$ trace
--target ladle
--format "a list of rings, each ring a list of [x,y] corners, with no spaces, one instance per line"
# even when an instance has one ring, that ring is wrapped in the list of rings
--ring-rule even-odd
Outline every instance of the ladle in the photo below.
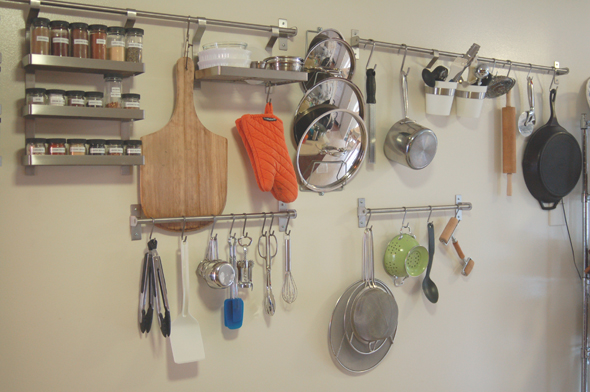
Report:
[[[430,302],[435,303],[438,301],[439,295],[438,289],[436,285],[430,278],[430,273],[433,261],[434,252],[435,248],[434,233],[434,227],[432,222],[428,222],[427,227],[428,227],[429,247],[429,260],[425,276],[422,283],[422,288],[424,293],[426,297]]]

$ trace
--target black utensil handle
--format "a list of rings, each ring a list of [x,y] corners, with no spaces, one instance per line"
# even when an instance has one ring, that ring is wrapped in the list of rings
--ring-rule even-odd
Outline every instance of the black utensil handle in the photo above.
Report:
[[[375,104],[376,102],[376,78],[375,80],[376,73],[374,69],[367,69],[366,72],[366,82],[367,100],[367,104]]]
[[[543,210],[552,210],[556,208],[559,204],[561,200],[553,203],[549,205],[544,204],[544,202],[540,201],[540,200],[538,201],[540,205]],[[548,202],[547,204],[549,204]]]
[[[435,248],[435,240],[434,227],[432,222],[428,222],[427,226],[428,232],[428,243],[429,249],[428,247],[429,255],[429,262],[427,266],[427,275],[429,275],[432,265]]]

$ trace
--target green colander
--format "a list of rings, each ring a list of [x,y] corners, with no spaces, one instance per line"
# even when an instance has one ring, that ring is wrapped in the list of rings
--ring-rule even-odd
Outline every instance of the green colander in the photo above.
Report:
[[[424,272],[427,267],[429,259],[429,253],[427,249],[423,246],[416,246],[409,251],[407,255],[405,260],[405,264],[406,270],[409,276],[415,277],[420,275]]]
[[[385,270],[389,275],[399,277],[407,277],[409,274],[406,268],[405,262],[409,252],[420,244],[412,234],[401,234],[395,236],[389,243],[386,249],[383,261]],[[426,255],[426,263],[428,263],[428,252]]]

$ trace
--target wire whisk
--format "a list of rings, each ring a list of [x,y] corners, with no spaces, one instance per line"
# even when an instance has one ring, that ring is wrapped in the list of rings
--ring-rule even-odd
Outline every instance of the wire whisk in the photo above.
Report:
[[[282,297],[285,302],[289,304],[293,303],[296,300],[298,292],[294,279],[291,272],[291,240],[289,234],[285,239],[285,269],[284,282],[282,290]]]

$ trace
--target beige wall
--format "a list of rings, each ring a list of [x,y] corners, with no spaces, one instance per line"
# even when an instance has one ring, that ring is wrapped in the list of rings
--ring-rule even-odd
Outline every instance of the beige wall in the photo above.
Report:
[[[499,391],[574,391],[579,389],[581,317],[581,284],[573,267],[566,227],[549,224],[550,219],[528,192],[520,172],[514,176],[514,197],[505,196],[506,177],[500,174],[500,115],[505,99],[487,100],[479,120],[425,115],[420,73],[428,58],[409,56],[410,117],[435,130],[440,142],[437,155],[430,167],[418,172],[388,162],[380,149],[388,128],[402,117],[398,73],[402,57],[392,52],[376,51],[373,57],[377,64],[378,157],[375,166],[365,164],[347,189],[322,196],[303,192],[291,207],[299,211],[293,227],[293,273],[300,291],[297,301],[288,309],[281,300],[274,318],[263,314],[262,270],[257,259],[254,292],[244,293],[246,313],[243,327],[235,333],[222,327],[223,292],[210,290],[191,273],[191,312],[201,324],[207,359],[197,364],[175,365],[168,342],[155,332],[141,337],[136,320],[139,277],[146,240],[131,242],[128,223],[129,205],[138,203],[138,175],[122,176],[118,167],[41,168],[30,178],[19,163],[24,141],[24,119],[19,115],[24,93],[24,7],[3,1],[0,16],[2,64],[0,98],[3,110],[0,137],[0,312],[0,379],[5,391],[190,391],[197,390],[283,391],[320,390]],[[300,32],[289,44],[289,51],[274,54],[304,55],[306,30],[333,27],[349,36],[352,28],[366,38],[463,53],[474,41],[481,45],[483,56],[549,65],[558,59],[571,73],[561,78],[556,109],[560,123],[579,139],[579,115],[588,108],[584,94],[589,57],[586,45],[588,3],[534,1],[480,3],[464,0],[445,2],[316,1],[274,2],[259,0],[205,2],[100,0],[105,5],[270,25],[283,17]],[[452,248],[437,244],[432,278],[441,292],[438,305],[425,301],[418,278],[397,289],[378,263],[377,277],[389,283],[400,307],[399,328],[392,351],[377,369],[358,378],[342,373],[334,364],[327,348],[327,329],[334,304],[346,287],[360,278],[362,229],[357,228],[356,198],[364,197],[372,208],[453,203],[455,194],[474,204],[473,211],[466,213],[457,233],[466,253],[477,261],[471,277],[461,277],[459,262]],[[229,181],[226,214],[277,210],[273,196],[259,192],[234,121],[243,114],[262,112],[265,103],[263,87],[206,83],[195,92],[196,110],[206,127],[229,140]],[[139,20],[137,26],[145,29],[145,73],[125,83],[141,96],[147,119],[136,124],[135,138],[159,130],[171,116],[173,100],[172,68],[182,52],[185,25]],[[178,236],[155,230],[166,275],[173,319],[179,313]],[[118,128],[110,122],[45,121],[40,135],[118,136]],[[299,85],[276,87],[272,102],[289,135],[293,112],[302,96]],[[39,85],[102,89],[102,77],[39,72]],[[267,37],[242,31],[210,28],[202,41],[244,40],[261,60]],[[401,224],[401,216],[373,217],[377,260]],[[581,255],[580,186],[565,200],[579,263]],[[547,121],[550,75],[535,74],[540,125]],[[42,14],[50,18],[120,25],[122,21],[91,14],[53,14],[44,9]],[[205,252],[207,231],[189,235],[192,272]],[[517,69],[514,99],[518,113],[525,109],[525,71]],[[419,240],[426,245],[426,213],[407,216]],[[363,49],[354,80],[364,92],[364,69],[369,51]],[[282,259],[277,258],[274,270],[275,295],[282,285]],[[434,213],[437,236],[452,213]],[[219,236],[225,241],[229,224],[219,224]],[[517,137],[519,163],[526,141]],[[250,233],[259,233],[259,222],[249,227]],[[559,222],[560,211],[550,218]]]

